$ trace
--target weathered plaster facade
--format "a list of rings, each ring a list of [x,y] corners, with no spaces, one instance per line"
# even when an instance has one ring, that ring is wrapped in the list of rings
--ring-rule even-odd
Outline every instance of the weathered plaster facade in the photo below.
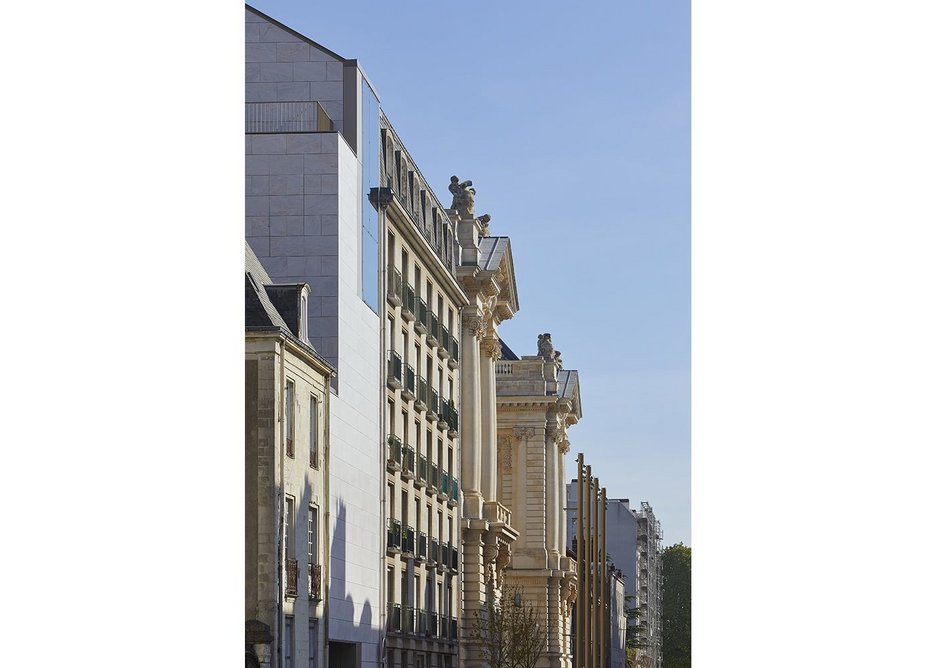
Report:
[[[504,501],[511,511],[518,534],[512,559],[506,571],[507,584],[522,587],[525,602],[540,608],[548,629],[546,650],[538,665],[547,668],[568,668],[572,665],[569,650],[570,615],[577,585],[575,561],[566,555],[565,470],[564,456],[570,449],[567,429],[582,418],[577,371],[563,370],[552,354],[499,361],[497,365],[497,405],[500,484]]]
[[[271,643],[247,641],[265,667],[289,657],[295,665],[308,665],[311,657],[324,657],[327,628],[329,533],[324,521],[329,511],[328,479],[329,453],[328,430],[330,366],[310,347],[295,319],[307,297],[308,286],[283,286],[287,302],[296,300],[291,326],[277,311],[267,293],[277,289],[248,249],[248,314],[246,340],[245,393],[245,522],[245,617],[249,624],[259,622],[269,628]]]

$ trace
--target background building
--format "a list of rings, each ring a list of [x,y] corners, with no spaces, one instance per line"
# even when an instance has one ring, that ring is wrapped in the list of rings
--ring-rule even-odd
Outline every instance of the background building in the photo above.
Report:
[[[246,10],[245,42],[246,237],[266,271],[277,282],[310,284],[307,327],[310,341],[337,370],[332,382],[329,422],[332,455],[329,472],[330,512],[326,521],[330,529],[329,661],[334,667],[373,666],[380,662],[384,541],[384,523],[379,501],[384,487],[384,440],[381,427],[383,396],[377,212],[368,201],[369,190],[379,184],[379,108],[376,94],[356,62],[342,57],[248,6]]]
[[[325,655],[328,585],[328,530],[322,524],[329,512],[328,477],[329,456],[328,431],[330,365],[310,346],[305,329],[310,286],[303,284],[273,284],[248,245],[246,249],[245,482],[245,604],[248,650],[263,665],[316,665],[316,658]]]
[[[654,515],[653,510],[648,502],[641,502],[641,509],[634,512],[637,522],[637,601],[641,614],[640,621],[645,624],[644,637],[644,647],[638,651],[637,665],[642,668],[661,668],[661,580],[660,576],[662,531],[659,522]]]

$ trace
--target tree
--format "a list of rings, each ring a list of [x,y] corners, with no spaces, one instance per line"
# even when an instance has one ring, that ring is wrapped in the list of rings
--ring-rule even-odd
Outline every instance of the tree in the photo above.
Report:
[[[472,633],[473,639],[479,643],[484,660],[490,668],[534,668],[545,650],[547,638],[547,629],[540,609],[523,602],[523,590],[515,586],[510,592],[505,592],[504,598],[496,604],[491,596],[482,610],[476,610],[474,614]]]
[[[665,549],[662,554],[662,656],[664,668],[689,668],[691,664],[691,548],[679,543]]]

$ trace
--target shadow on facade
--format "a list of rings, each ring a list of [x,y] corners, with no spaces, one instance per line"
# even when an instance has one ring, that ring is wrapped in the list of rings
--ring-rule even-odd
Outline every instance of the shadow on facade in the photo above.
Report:
[[[342,628],[341,639],[336,639],[336,624],[330,620],[328,647],[328,668],[360,668],[363,663],[381,663],[381,657],[379,653],[380,630],[373,626],[373,617],[372,604],[368,598],[362,605],[360,617],[350,625],[346,622],[341,623]],[[330,580],[328,609],[332,611],[341,610],[344,618],[346,610],[350,610],[354,618],[354,597],[348,592],[345,584],[347,573],[346,561],[347,557],[346,524],[348,510],[343,501],[339,500],[335,526],[330,548]],[[372,637],[374,648],[373,656],[364,656],[362,638]]]

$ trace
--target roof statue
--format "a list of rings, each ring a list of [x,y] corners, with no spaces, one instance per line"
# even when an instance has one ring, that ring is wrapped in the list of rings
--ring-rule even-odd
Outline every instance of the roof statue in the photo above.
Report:
[[[481,225],[481,236],[489,236],[489,225],[491,218],[490,214],[484,214],[477,219]]]
[[[546,333],[538,335],[538,356],[549,360],[553,360],[556,353],[553,346],[550,333]]]
[[[452,176],[448,188],[454,197],[450,208],[457,210],[461,214],[474,218],[475,206],[474,200],[476,191],[472,186],[472,181],[468,180],[460,182],[458,176]]]

